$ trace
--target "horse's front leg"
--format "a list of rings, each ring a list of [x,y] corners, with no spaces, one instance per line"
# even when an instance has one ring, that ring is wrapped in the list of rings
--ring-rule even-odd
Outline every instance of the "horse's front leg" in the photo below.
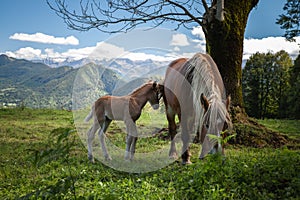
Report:
[[[112,160],[112,159],[108,153],[105,140],[105,133],[107,129],[111,122],[112,121],[107,119],[102,123],[101,128],[98,133],[100,141],[102,151],[105,159],[108,160]]]
[[[186,120],[183,120],[181,123],[182,131],[181,136],[183,144],[182,149],[182,164],[191,164],[192,162],[190,160],[191,155],[189,149],[190,135],[190,131],[189,126]]]
[[[133,160],[137,138],[137,131],[135,122],[132,120],[127,120],[126,122],[125,120],[127,132],[126,147],[125,156],[125,160]]]

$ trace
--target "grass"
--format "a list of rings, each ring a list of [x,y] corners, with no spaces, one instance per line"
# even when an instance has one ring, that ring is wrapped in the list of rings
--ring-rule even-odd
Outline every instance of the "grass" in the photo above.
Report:
[[[260,123],[264,125],[270,129],[283,133],[287,135],[292,138],[300,140],[300,120],[287,120],[269,119],[265,119],[263,120],[258,120],[259,122]]]
[[[147,199],[300,199],[300,151],[288,149],[284,147],[279,149],[265,148],[260,149],[237,146],[228,146],[226,152],[226,158],[210,155],[203,161],[198,160],[200,146],[195,144],[191,145],[193,165],[181,166],[180,161],[171,163],[158,170],[146,173],[129,173],[116,170],[99,161],[94,164],[89,163],[87,157],[87,151],[74,127],[72,112],[53,110],[11,109],[0,109],[0,199]],[[162,140],[158,137],[145,137],[138,140],[137,147],[137,152],[149,152],[164,145],[168,145],[168,141]],[[145,112],[138,124],[145,134],[157,128],[155,124],[151,122],[154,118],[164,126],[166,125],[165,118],[159,118],[154,112],[149,115]],[[124,148],[125,142],[125,136],[120,125],[113,123],[110,128],[108,138],[118,146]],[[285,133],[297,138],[299,133],[291,131],[298,125],[292,121],[279,121],[285,126],[282,130],[290,131]],[[136,161],[125,163],[128,167],[136,167],[140,157]]]

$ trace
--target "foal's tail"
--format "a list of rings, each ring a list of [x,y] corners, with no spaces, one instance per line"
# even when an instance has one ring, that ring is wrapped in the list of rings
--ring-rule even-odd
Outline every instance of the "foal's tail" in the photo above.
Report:
[[[89,113],[86,117],[84,121],[84,122],[88,122],[93,116],[94,110],[94,106],[92,106],[91,111]]]

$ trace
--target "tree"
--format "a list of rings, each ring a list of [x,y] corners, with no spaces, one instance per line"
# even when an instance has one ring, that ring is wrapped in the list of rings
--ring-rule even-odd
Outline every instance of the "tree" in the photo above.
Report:
[[[187,0],[183,1],[169,0],[159,0],[155,1],[141,0],[134,1],[132,0],[84,1],[80,1],[79,10],[73,9],[69,7],[65,0],[55,0],[55,4],[48,1],[49,5],[65,22],[71,29],[82,31],[86,31],[95,28],[101,31],[112,33],[130,30],[142,24],[149,23],[154,27],[167,23],[174,26],[174,30],[181,27],[190,28],[197,25],[201,25],[206,37],[206,41],[207,51],[215,61],[223,78],[227,93],[231,95],[233,106],[242,107],[243,105],[241,81],[241,68],[243,48],[244,33],[249,13],[257,4],[259,0],[212,0],[210,4],[203,0]],[[204,8],[204,12],[200,11]]]
[[[251,56],[243,70],[243,92],[245,101],[245,105],[247,113],[251,116],[257,118],[266,118],[264,117],[273,118],[281,118],[286,117],[287,113],[287,94],[289,90],[289,71],[292,65],[292,61],[287,52],[281,51],[274,54],[270,52],[265,54],[266,53],[257,53]]]
[[[300,91],[300,53],[294,62],[294,64],[291,70],[290,71],[290,89],[287,95],[288,103],[287,101],[288,111],[287,117],[289,118],[300,119],[300,95],[299,97]]]
[[[212,56],[218,67],[223,79],[227,93],[232,96],[232,100],[233,106],[238,107],[243,107],[242,88],[241,80],[242,76],[242,67],[241,69],[242,62],[243,50],[244,32],[246,27],[248,16],[250,12],[257,4],[259,0],[226,0],[225,3],[225,21],[220,21],[214,17],[209,18],[209,17],[204,20],[204,24],[203,29],[208,31],[204,31],[206,38],[207,52]],[[212,7],[205,12],[207,13],[213,13],[216,1],[213,1]]]
[[[290,72],[292,68],[293,64],[292,60],[289,55],[288,53],[283,50],[281,51],[280,51],[275,54],[276,64],[276,70],[274,74],[273,81],[273,83],[274,91],[273,91],[275,102],[273,103],[278,104],[278,110],[277,117],[280,118],[287,118],[289,114],[288,113],[288,100],[287,96],[290,89]]]
[[[298,0],[287,0],[287,1],[284,6],[283,9],[285,12],[285,14],[281,14],[277,20],[276,23],[280,25],[281,28],[286,30],[285,35],[286,39],[290,41],[295,41],[294,37],[295,37],[300,35],[300,1]]]
[[[245,108],[249,116],[257,118],[261,118],[262,114],[262,108],[261,93],[262,87],[260,79],[262,79],[262,67],[264,62],[264,57],[261,53],[257,53],[253,55],[252,55],[247,62],[243,70],[242,82],[243,88],[243,93],[245,101]]]

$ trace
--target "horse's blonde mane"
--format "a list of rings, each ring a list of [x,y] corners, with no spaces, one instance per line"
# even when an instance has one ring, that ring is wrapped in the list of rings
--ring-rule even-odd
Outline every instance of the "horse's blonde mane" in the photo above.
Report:
[[[218,121],[216,120],[221,120],[224,122],[231,123],[227,120],[230,120],[228,112],[226,106],[226,97],[224,85],[220,74],[216,65],[213,60],[210,56],[206,54],[201,54],[196,54],[186,63],[187,67],[187,72],[186,77],[190,76],[192,72],[192,77],[191,84],[193,92],[193,100],[195,112],[195,122],[196,130],[201,130],[202,124],[209,125],[208,134],[217,134],[216,125]],[[202,108],[200,98],[202,93],[206,96],[209,102],[209,107],[206,114],[204,109]],[[208,153],[216,142],[215,140],[210,140],[210,144],[208,145],[204,151]]]

